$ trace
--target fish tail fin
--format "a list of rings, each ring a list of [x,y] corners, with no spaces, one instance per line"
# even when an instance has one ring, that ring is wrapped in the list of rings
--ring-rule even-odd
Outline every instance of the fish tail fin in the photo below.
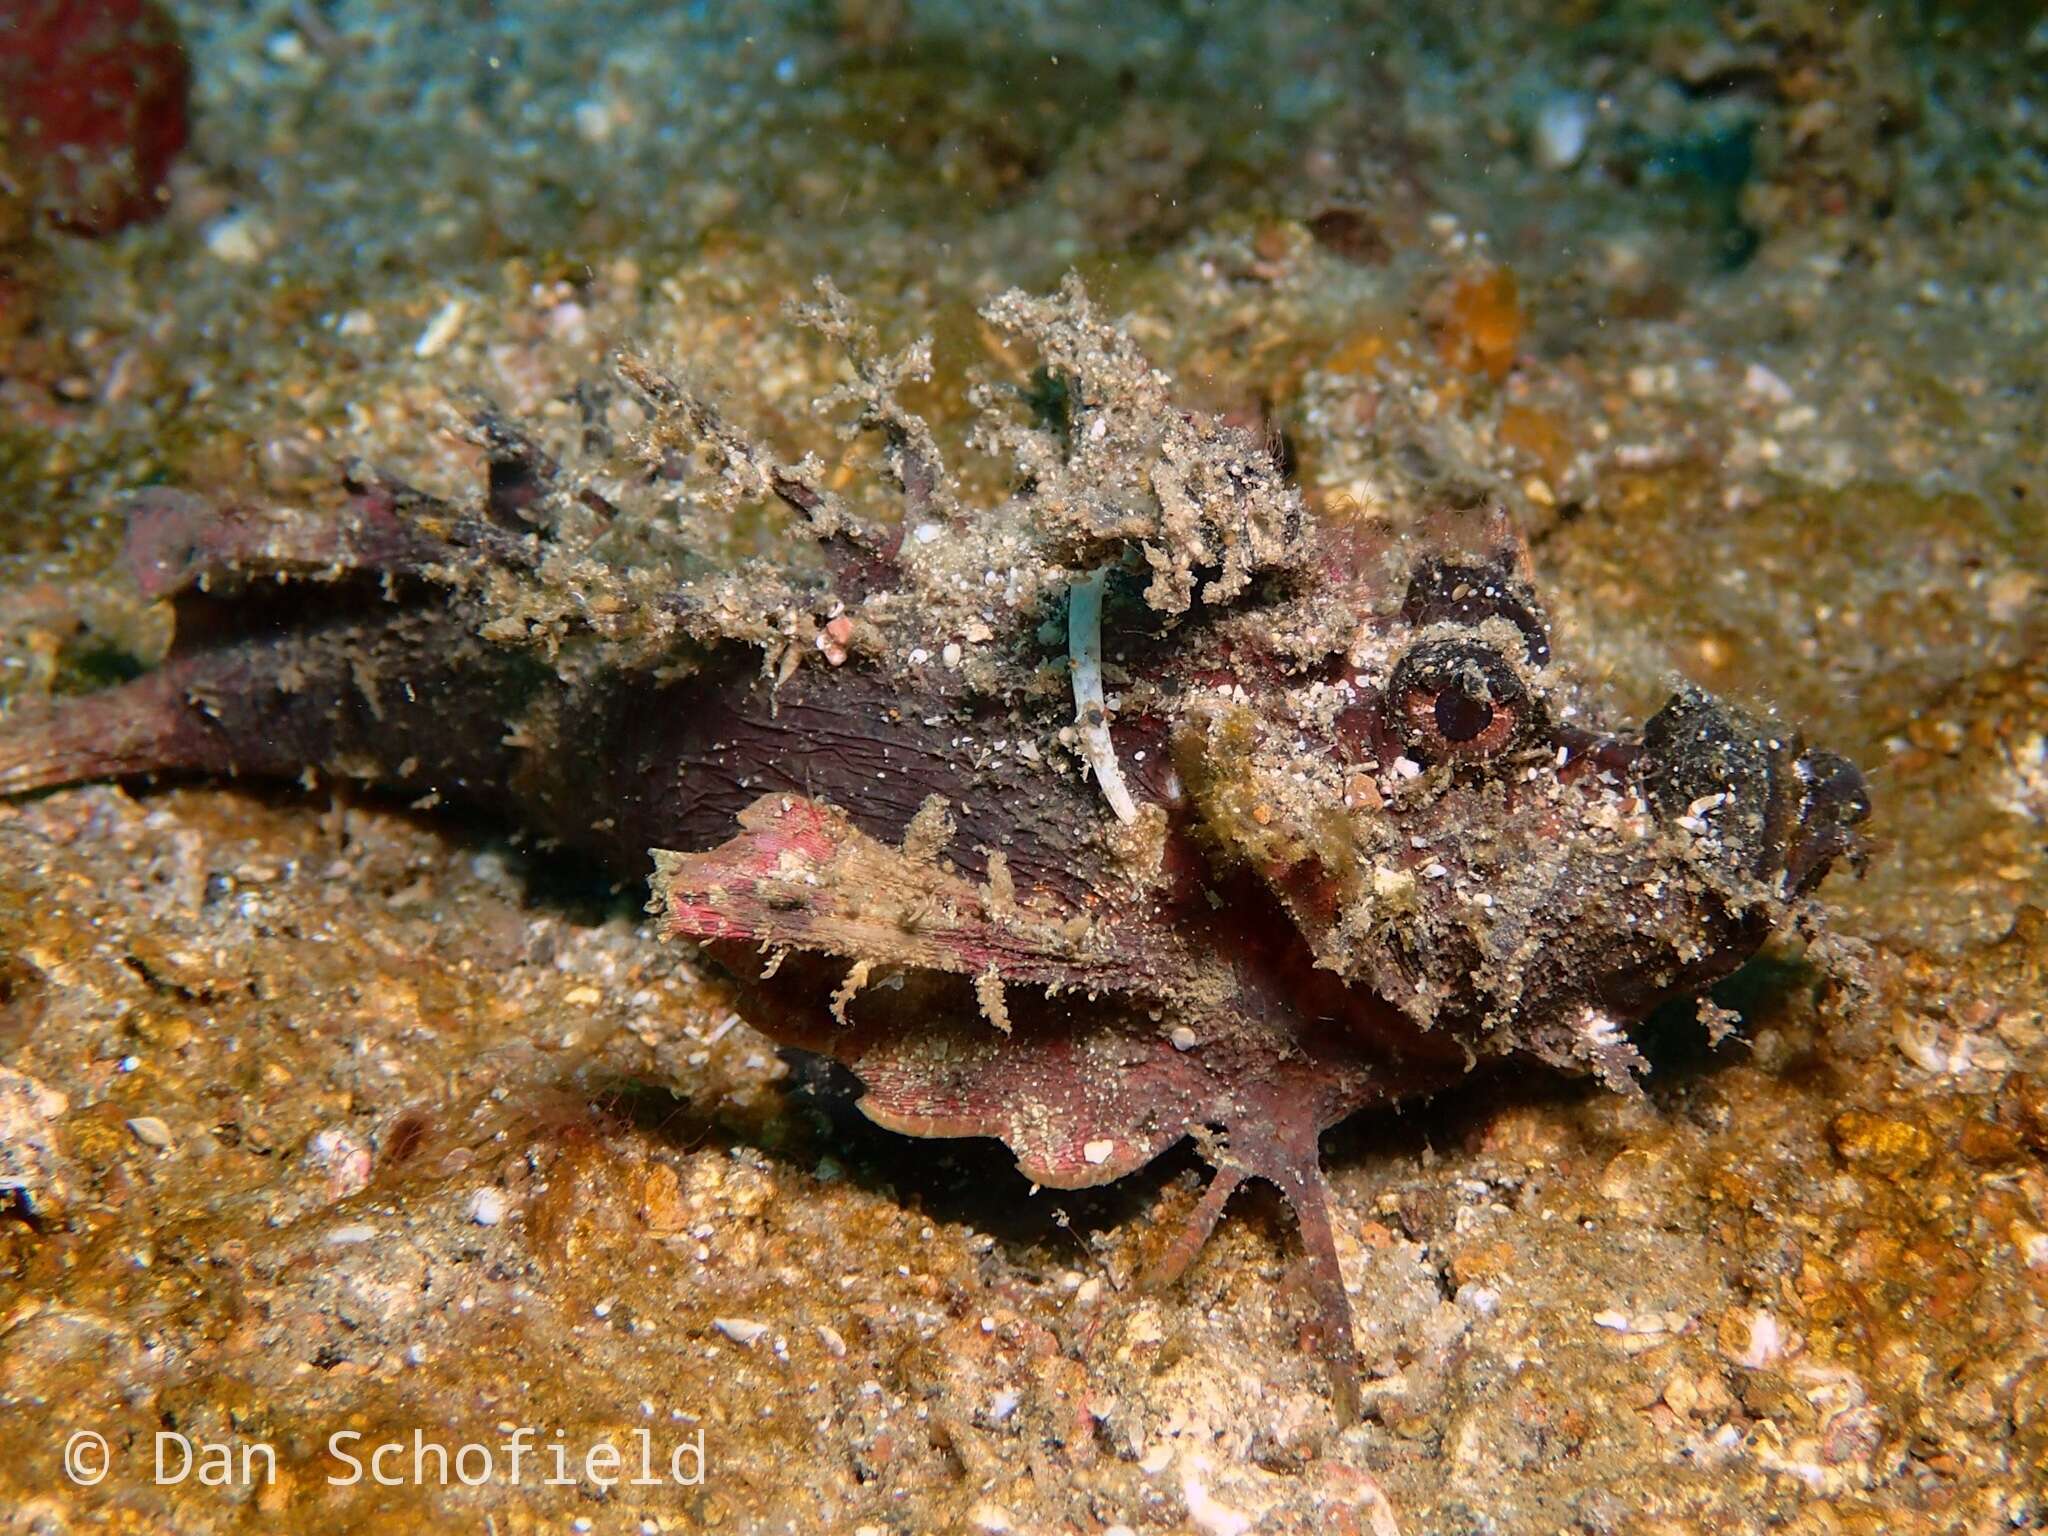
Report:
[[[166,771],[217,769],[203,721],[190,707],[174,676],[156,673],[107,691],[69,698],[25,701],[0,718],[0,797],[17,796],[64,785]]]

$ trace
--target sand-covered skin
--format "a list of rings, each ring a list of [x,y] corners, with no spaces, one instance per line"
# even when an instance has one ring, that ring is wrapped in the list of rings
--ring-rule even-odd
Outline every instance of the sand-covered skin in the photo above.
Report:
[[[715,391],[726,414],[875,517],[891,504],[872,439],[839,440],[807,403],[851,377],[835,345],[780,314],[829,271],[894,349],[933,333],[933,384],[908,391],[956,472],[1000,495],[1007,470],[967,446],[967,385],[1027,378],[1029,361],[975,311],[1012,282],[1048,291],[1070,265],[1200,404],[1286,431],[1312,511],[1404,529],[1474,489],[1502,496],[1527,532],[1560,640],[1636,719],[1682,674],[1785,715],[1872,772],[1870,875],[1825,887],[1845,956],[1780,945],[1716,994],[1742,1023],[1715,1051],[1687,1012],[1658,1026],[1646,1102],[1536,1077],[1344,1127],[1326,1139],[1335,1226],[1367,1372],[1365,1422],[1339,1432],[1311,1357],[1285,1213],[1247,1195],[1175,1289],[1141,1295],[1131,1282],[1197,1199],[1192,1159],[1087,1195],[1032,1193],[999,1151],[890,1138],[799,1083],[640,904],[507,839],[510,829],[233,786],[70,790],[0,812],[0,1174],[22,1189],[0,1239],[0,1500],[23,1528],[661,1530],[1968,1530],[2038,1523],[2048,1463],[2048,1042],[2043,1038],[2048,732],[2041,413],[2040,118],[2018,108],[2040,42],[1982,21],[1931,39],[1777,6],[1737,27],[1702,16],[1573,40],[1502,10],[1486,45],[1364,16],[1120,22],[1041,5],[967,20],[925,7],[462,20],[428,37],[405,6],[185,8],[199,84],[196,136],[164,222],[103,245],[42,238],[31,321],[4,334],[0,678],[13,696],[94,686],[162,648],[162,623],[113,576],[121,493],[153,481],[314,504],[359,457],[441,492],[473,485],[481,454],[446,425],[478,388],[578,463],[625,462],[634,421],[605,358],[624,343]],[[328,1435],[500,1442],[520,1423],[572,1444],[705,1441],[700,1488],[331,1487]],[[151,1438],[161,1429],[278,1449],[269,1488],[152,1487]],[[113,1471],[90,1491],[66,1482],[58,1457],[82,1428],[113,1442]],[[1753,119],[1752,171],[1715,181],[1717,134]],[[736,553],[784,546],[773,519],[730,529]],[[1575,102],[1592,104],[1582,154],[1558,166]]]

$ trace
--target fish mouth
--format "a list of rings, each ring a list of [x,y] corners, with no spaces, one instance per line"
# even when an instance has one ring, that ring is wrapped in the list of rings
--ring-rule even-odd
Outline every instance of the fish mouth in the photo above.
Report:
[[[1860,876],[1867,862],[1867,839],[1856,829],[1871,815],[1871,803],[1866,782],[1860,770],[1846,758],[1827,750],[1808,750],[1794,760],[1793,773],[1801,792],[1800,808],[1785,865],[1792,889],[1803,894],[1819,883],[1836,858],[1845,858]]]
[[[1717,846],[1723,861],[1798,895],[1816,886],[1839,857],[1861,871],[1865,839],[1857,829],[1872,810],[1865,779],[1853,763],[1834,752],[1806,749],[1797,734],[1689,686],[1678,691],[1645,726],[1642,749],[1633,766],[1658,814]]]

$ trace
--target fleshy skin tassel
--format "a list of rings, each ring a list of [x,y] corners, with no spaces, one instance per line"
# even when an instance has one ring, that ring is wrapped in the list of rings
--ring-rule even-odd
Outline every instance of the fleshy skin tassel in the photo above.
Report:
[[[1108,727],[1101,668],[1101,610],[1106,571],[1097,570],[1071,584],[1069,608],[1069,645],[1076,713],[1082,753],[1112,811],[1125,825],[1137,822],[1138,809],[1122,776]]]

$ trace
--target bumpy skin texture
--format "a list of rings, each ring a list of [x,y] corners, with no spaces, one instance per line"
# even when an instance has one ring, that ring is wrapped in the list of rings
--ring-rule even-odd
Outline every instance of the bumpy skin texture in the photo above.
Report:
[[[127,687],[17,716],[0,729],[0,793],[159,770],[296,777],[308,770],[483,806],[652,880],[663,928],[719,958],[758,1028],[853,1068],[875,1120],[911,1135],[1001,1137],[1036,1182],[1066,1188],[1117,1179],[1192,1134],[1218,1172],[1160,1277],[1184,1268],[1244,1177],[1270,1180],[1295,1209],[1339,1412],[1356,1405],[1351,1325],[1319,1174],[1318,1135],[1356,1110],[1442,1089],[1487,1059],[1529,1057],[1637,1092],[1628,1024],[1737,967],[1844,854],[1867,807],[1854,767],[1689,687],[1636,733],[1605,732],[1558,661],[1517,540],[1494,513],[1451,515],[1419,536],[1315,527],[1259,442],[1173,406],[1165,384],[1072,285],[1050,301],[1007,296],[989,307],[1048,360],[1023,426],[994,391],[984,443],[1015,462],[1019,490],[995,508],[964,507],[927,428],[893,399],[926,353],[881,357],[832,292],[803,317],[849,347],[857,430],[879,431],[904,526],[868,528],[822,488],[815,464],[784,464],[644,363],[621,364],[645,404],[644,487],[706,466],[712,491],[663,503],[662,519],[716,531],[740,502],[776,502],[795,516],[810,559],[716,575],[649,577],[642,555],[606,555],[632,520],[620,482],[580,478],[495,416],[474,425],[492,468],[486,495],[465,509],[371,479],[334,515],[279,514],[153,491],[131,508],[128,560],[145,593],[174,604],[178,640],[161,668]],[[1106,570],[1103,648],[1130,680],[1108,733],[1137,814],[1115,815],[1083,762],[1062,612],[1070,585]]]

